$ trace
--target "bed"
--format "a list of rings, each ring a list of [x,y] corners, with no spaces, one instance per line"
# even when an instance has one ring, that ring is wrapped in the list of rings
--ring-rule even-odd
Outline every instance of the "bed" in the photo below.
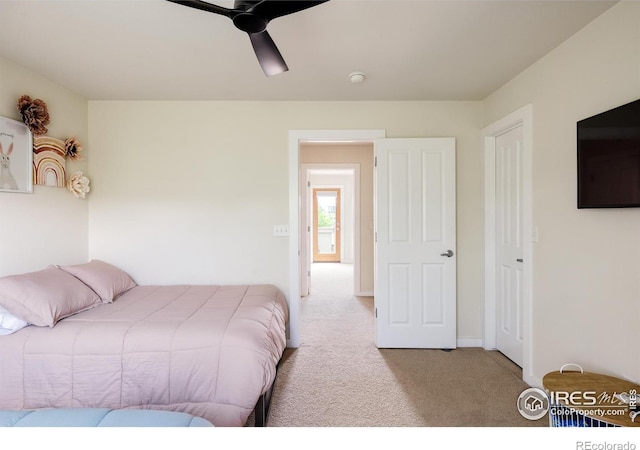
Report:
[[[40,271],[0,278],[0,335],[0,362],[0,410],[24,410],[50,408],[150,409],[182,412],[203,418],[216,426],[243,426],[254,410],[256,426],[265,425],[269,402],[279,362],[286,345],[287,306],[283,292],[271,285],[204,286],[193,285],[139,286],[122,270],[103,261],[95,260],[88,263],[71,266],[50,266]]]

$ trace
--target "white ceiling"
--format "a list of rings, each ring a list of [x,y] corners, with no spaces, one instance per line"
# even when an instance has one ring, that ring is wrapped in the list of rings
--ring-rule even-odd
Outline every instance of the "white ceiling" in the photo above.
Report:
[[[89,99],[122,100],[481,100],[561,43],[613,5],[615,1],[439,0],[334,0],[294,14],[273,20],[267,28],[289,67],[288,72],[272,77],[264,75],[255,57],[247,35],[234,27],[230,19],[161,0],[0,0],[0,55],[33,70]],[[351,84],[347,76],[354,71],[366,72],[365,83]],[[222,6],[233,7],[230,0],[210,1]]]

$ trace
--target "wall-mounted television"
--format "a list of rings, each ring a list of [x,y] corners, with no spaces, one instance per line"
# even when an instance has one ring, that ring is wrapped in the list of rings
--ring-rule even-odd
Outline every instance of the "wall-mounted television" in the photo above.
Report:
[[[578,208],[607,208],[640,207],[640,99],[577,122],[577,204]]]

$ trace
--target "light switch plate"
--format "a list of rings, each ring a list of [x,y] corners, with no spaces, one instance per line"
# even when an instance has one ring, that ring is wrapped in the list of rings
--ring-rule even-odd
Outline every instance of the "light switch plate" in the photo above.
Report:
[[[539,230],[538,226],[534,226],[532,232],[531,242],[536,243],[539,241]]]
[[[283,225],[274,225],[273,230],[273,235],[276,236],[289,236],[289,227],[288,223]]]

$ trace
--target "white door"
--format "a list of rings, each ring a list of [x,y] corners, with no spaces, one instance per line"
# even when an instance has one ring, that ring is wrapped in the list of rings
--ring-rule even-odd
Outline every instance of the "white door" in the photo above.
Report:
[[[523,353],[523,298],[522,293],[523,265],[523,130],[521,124],[495,137],[496,161],[496,310],[496,349],[522,367]]]
[[[375,142],[376,167],[375,172],[375,227],[376,234],[375,257],[375,285],[376,345],[381,348],[437,348],[450,349],[456,347],[456,237],[455,138],[408,138],[404,139],[383,139]]]

